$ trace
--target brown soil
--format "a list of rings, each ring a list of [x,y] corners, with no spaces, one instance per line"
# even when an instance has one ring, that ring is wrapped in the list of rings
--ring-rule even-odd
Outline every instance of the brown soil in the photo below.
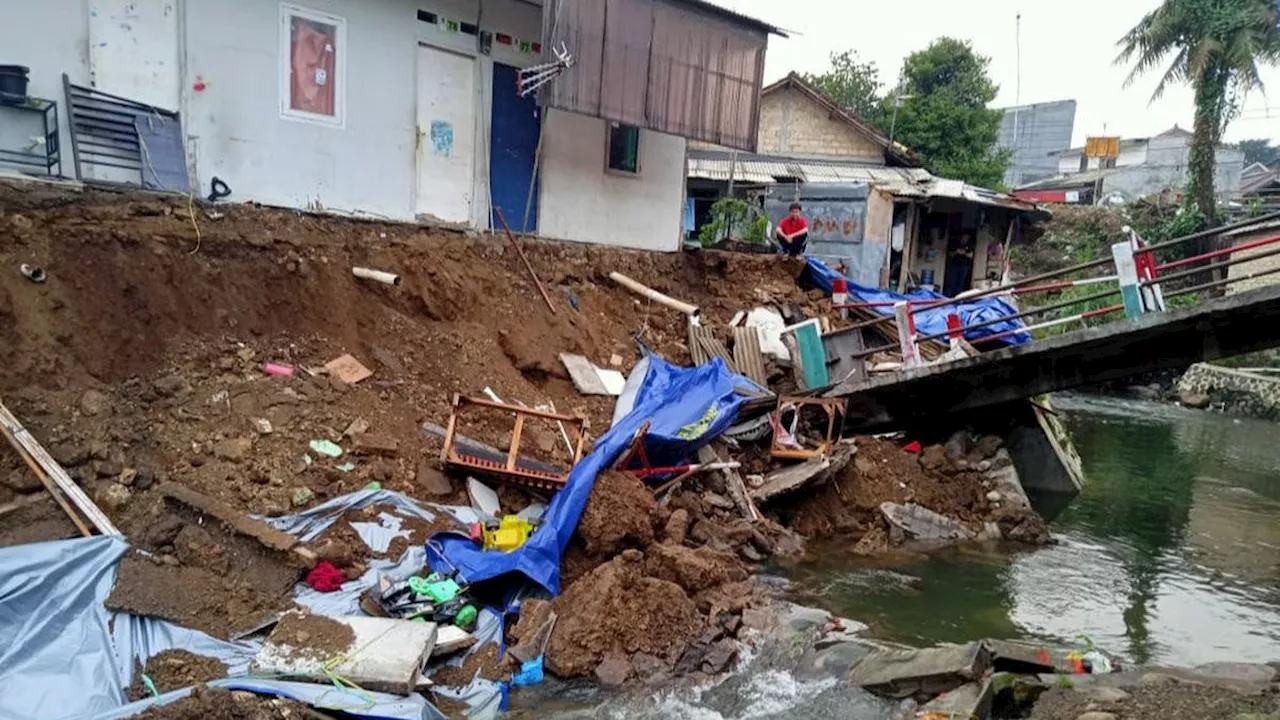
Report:
[[[355,640],[354,632],[349,626],[330,618],[303,612],[284,614],[269,636],[268,643],[279,646],[287,646],[293,649],[291,655],[296,658],[304,657],[321,660],[325,660],[342,654],[350,649]]]
[[[478,394],[487,385],[509,402],[553,402],[560,412],[587,416],[593,434],[607,428],[613,399],[580,396],[566,376],[556,354],[573,351],[605,367],[616,353],[627,372],[637,359],[634,333],[675,362],[687,362],[685,319],[680,314],[636,297],[606,277],[613,270],[700,306],[709,325],[721,326],[738,310],[772,299],[818,310],[828,302],[812,300],[793,285],[794,270],[773,258],[716,252],[642,253],[578,244],[526,241],[526,251],[557,306],[555,315],[545,309],[518,256],[505,240],[399,224],[373,223],[247,206],[221,206],[224,217],[213,222],[197,210],[202,235],[198,246],[184,199],[86,190],[80,193],[0,183],[0,225],[5,231],[0,268],[36,261],[50,274],[46,283],[32,284],[16,272],[0,276],[0,397],[92,495],[111,483],[126,483],[132,498],[106,510],[130,536],[140,536],[156,517],[139,509],[166,479],[205,493],[241,511],[272,516],[292,512],[379,480],[383,487],[413,495],[419,460],[439,454],[440,440],[420,432],[422,420],[446,424],[453,393]],[[375,373],[352,387],[306,372],[349,352]],[[391,458],[357,454],[342,430],[359,417],[369,423],[368,433],[398,443]],[[404,278],[399,288],[358,281],[349,274],[353,265],[393,270]],[[307,444],[329,438],[349,452],[336,459],[314,456]],[[270,377],[261,372],[264,361],[297,367],[296,377]],[[81,403],[87,389],[103,394],[105,403]],[[476,439],[501,446],[501,432]],[[347,461],[357,466],[348,473],[336,468]],[[66,532],[50,527],[50,539]]]
[[[601,558],[608,558],[627,548],[644,548],[654,541],[656,528],[660,528],[665,521],[650,489],[633,475],[609,470],[598,475],[577,527],[577,534],[582,539],[586,554]]]
[[[205,568],[163,564],[139,555],[128,555],[120,562],[115,585],[105,604],[109,609],[162,618],[225,639],[237,631],[251,628],[273,613],[293,607],[291,601],[279,595],[268,595],[251,586],[235,582],[218,573]]]
[[[134,717],[140,720],[294,720],[303,717],[308,708],[304,705],[291,700],[257,695],[198,685],[190,696],[169,704],[149,708]]]
[[[1042,694],[1036,702],[1030,716],[1034,720],[1075,720],[1090,711],[1111,713],[1115,720],[1169,720],[1176,718],[1203,720],[1234,720],[1238,718],[1273,717],[1280,712],[1280,697],[1272,693],[1261,695],[1247,695],[1231,689],[1177,682],[1167,682],[1154,685],[1139,685],[1123,689],[1130,697],[1116,702],[1100,703],[1092,699],[1089,693],[1071,689],[1051,688]]]
[[[470,683],[478,674],[485,679],[497,681],[505,681],[510,679],[511,673],[496,643],[488,643],[466,657],[460,666],[447,666],[432,674],[430,678],[434,684],[447,687],[463,687]]]
[[[144,668],[139,664],[134,674],[134,681],[126,690],[126,695],[131,702],[152,696],[151,690],[142,682],[141,674],[145,673],[152,681],[160,693],[164,693],[228,676],[226,664],[214,658],[198,655],[182,650],[166,650],[150,658]]]
[[[636,550],[626,550],[616,558],[596,568],[570,586],[553,604],[559,617],[552,633],[546,659],[549,670],[562,677],[589,675],[609,652],[621,652],[629,655],[642,651],[673,664],[688,645],[700,635],[707,621],[680,585],[644,575],[644,555]]]

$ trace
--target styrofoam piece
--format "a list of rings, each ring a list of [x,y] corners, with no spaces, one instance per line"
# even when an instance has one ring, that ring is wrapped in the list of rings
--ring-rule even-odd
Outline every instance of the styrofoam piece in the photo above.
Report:
[[[437,627],[434,623],[359,616],[319,616],[344,624],[351,628],[354,638],[350,646],[336,656],[338,661],[330,666],[335,657],[320,656],[289,644],[290,637],[277,637],[277,632],[268,638],[251,665],[251,672],[264,675],[327,680],[333,674],[364,688],[406,695],[414,691],[423,665],[430,656],[437,636]]]
[[[501,513],[500,503],[496,491],[472,477],[468,477],[468,493],[473,507],[482,514],[496,519]]]

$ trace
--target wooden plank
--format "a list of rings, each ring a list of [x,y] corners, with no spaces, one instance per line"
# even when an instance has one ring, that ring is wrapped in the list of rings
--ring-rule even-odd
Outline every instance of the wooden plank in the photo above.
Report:
[[[21,447],[35,464],[41,468],[48,478],[103,535],[123,536],[110,520],[69,476],[63,468],[56,462],[21,424],[2,402],[0,402],[0,423],[13,443]]]
[[[752,501],[741,476],[737,469],[722,469],[718,471],[724,478],[731,498],[737,506],[742,516],[752,522],[757,522],[760,518],[759,512]],[[726,462],[720,452],[708,444],[699,449],[697,456],[700,463],[709,463]]]
[[[759,331],[754,327],[734,327],[734,362],[740,372],[762,387],[767,389],[767,378],[764,367],[763,357],[760,346]]]
[[[233,531],[251,538],[271,549],[287,553],[298,545],[298,538],[281,531],[264,522],[250,517],[213,498],[176,483],[166,482],[159,487],[161,494],[198,512],[216,519]]]

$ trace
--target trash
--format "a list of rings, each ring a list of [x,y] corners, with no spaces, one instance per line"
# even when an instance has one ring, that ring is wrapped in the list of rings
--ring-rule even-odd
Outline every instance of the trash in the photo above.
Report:
[[[479,612],[471,602],[466,588],[458,583],[453,577],[440,573],[432,573],[426,577],[413,576],[404,581],[394,581],[386,576],[380,576],[376,587],[370,590],[370,597],[377,609],[386,616],[404,619],[422,619],[445,625],[451,624],[462,629],[474,628]]]
[[[298,641],[298,630],[291,629],[287,613],[266,641],[251,665],[251,673],[270,676],[301,677],[329,683],[334,677],[360,688],[407,695],[413,691],[418,681],[421,669],[432,652],[437,632],[437,624],[371,617],[302,616],[302,620],[319,628],[306,640]],[[333,648],[336,633],[328,629],[331,623],[347,626],[351,639],[344,647]]]
[[[923,447],[920,441],[916,440],[905,445],[902,449],[906,452],[913,454],[919,454],[923,451]]]
[[[322,561],[309,571],[306,577],[306,584],[318,592],[326,593],[339,591],[345,580],[342,571],[328,561]]]
[[[453,408],[445,435],[441,458],[444,464],[502,476],[507,481],[541,490],[558,491],[563,487],[571,471],[581,458],[585,441],[585,419],[455,394]],[[567,468],[521,458],[519,450],[524,424],[529,417],[561,422],[576,445]],[[467,441],[456,434],[459,416],[465,413],[473,415],[477,409],[496,411],[514,416],[510,451],[500,451],[472,441]],[[431,430],[425,422],[424,429]]]
[[[322,439],[317,439],[310,442],[309,446],[311,450],[321,455],[333,458],[340,457],[343,453],[342,448],[331,441]]]
[[[295,372],[294,368],[286,365],[274,363],[266,363],[263,367],[264,372],[269,375],[278,376],[294,376]]]
[[[43,268],[37,265],[25,264],[21,264],[19,269],[21,274],[34,283],[43,283],[47,277],[46,273]]]
[[[254,421],[255,427],[259,433],[264,435],[273,433],[273,428],[269,420],[265,418],[259,418]]]
[[[378,481],[372,481],[362,488],[363,490],[372,491],[382,490],[382,484]],[[342,469],[342,466],[339,466],[339,469]]]
[[[350,354],[346,354],[328,362],[324,366],[331,374],[349,385],[353,385],[373,375],[373,373]]]
[[[805,459],[829,454],[834,441],[842,435],[847,404],[844,399],[831,399],[807,397],[781,396],[776,409],[772,415],[773,439],[770,455],[780,458]]]
[[[535,529],[534,524],[516,515],[504,515],[499,522],[487,522],[483,524],[478,523],[484,549],[505,552],[510,552],[523,545]]]
[[[335,470],[336,469],[342,472],[347,473],[354,471],[357,467],[355,463],[350,462],[346,462],[335,466]]]
[[[745,327],[758,329],[761,351],[773,356],[778,360],[788,363],[791,359],[790,352],[782,341],[781,336],[786,327],[786,323],[779,311],[766,307],[757,307],[746,314]]]
[[[583,356],[569,353],[560,353],[559,358],[564,365],[579,392],[586,395],[600,395],[619,396],[625,384],[625,377],[618,371],[599,368]]]
[[[543,656],[539,655],[533,659],[522,663],[519,671],[512,674],[511,683],[516,687],[536,685],[541,683],[544,679]]]
[[[472,507],[482,514],[495,519],[501,514],[501,510],[498,496],[496,492],[480,481],[469,477],[467,481],[468,493]]]

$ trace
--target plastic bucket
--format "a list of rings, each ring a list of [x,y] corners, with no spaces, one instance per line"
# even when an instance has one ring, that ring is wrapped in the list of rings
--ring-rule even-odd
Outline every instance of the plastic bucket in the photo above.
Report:
[[[29,68],[18,65],[0,65],[0,97],[8,99],[17,99],[26,100],[29,78]]]

